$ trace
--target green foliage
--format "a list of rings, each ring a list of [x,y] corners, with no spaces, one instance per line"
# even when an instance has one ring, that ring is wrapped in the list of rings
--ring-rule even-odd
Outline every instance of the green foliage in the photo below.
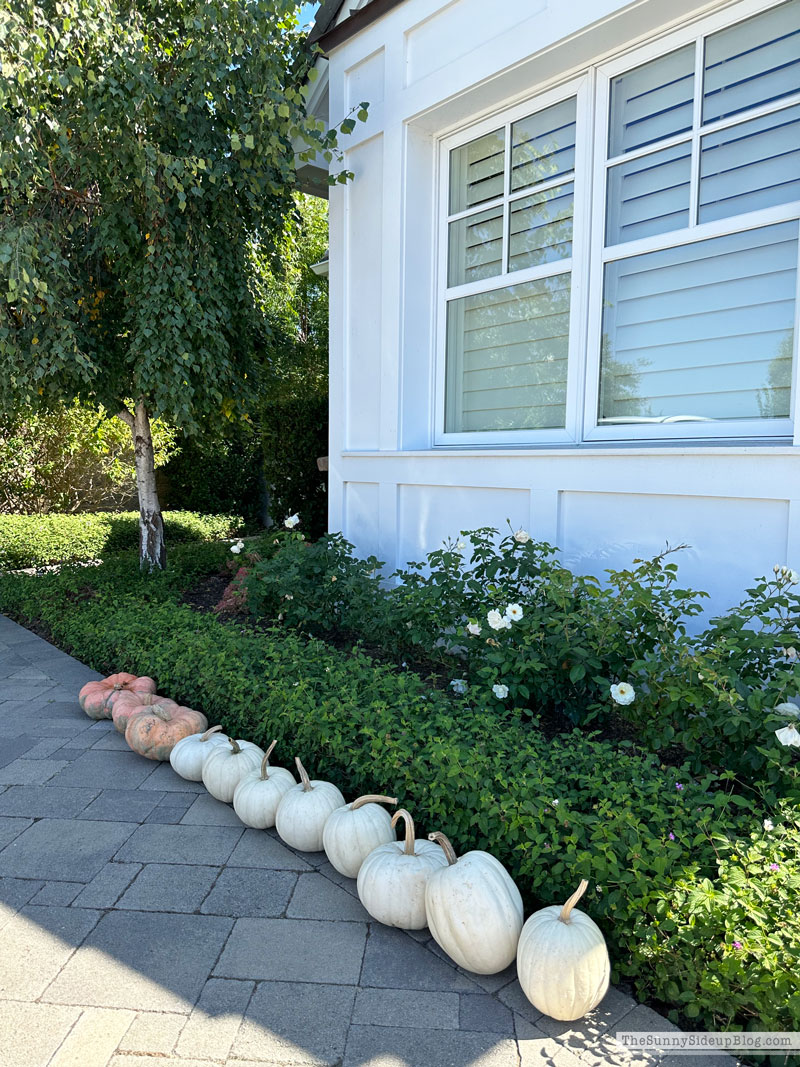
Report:
[[[632,978],[643,996],[654,994],[687,1011],[686,989],[697,989],[698,1023],[714,1026],[723,1018],[737,1026],[761,1016],[777,1029],[798,1029],[800,1005],[789,987],[796,984],[797,923],[779,918],[793,908],[800,831],[788,814],[770,813],[786,822],[774,840],[763,839],[759,804],[734,792],[727,775],[693,778],[688,768],[667,768],[626,744],[615,746],[577,729],[547,738],[534,720],[525,723],[493,702],[456,699],[432,688],[416,674],[377,665],[361,653],[345,654],[293,630],[246,631],[178,604],[181,589],[221,564],[221,545],[176,548],[171,572],[144,578],[119,561],[38,578],[0,577],[0,600],[15,617],[43,621],[57,642],[100,671],[124,670],[155,675],[160,689],[201,710],[231,733],[263,744],[277,738],[285,760],[297,753],[316,776],[333,779],[347,795],[384,790],[400,797],[424,830],[443,829],[460,851],[483,847],[496,855],[519,881],[528,909],[566,899],[581,876],[591,880],[585,906],[608,938],[615,975]],[[789,878],[774,877],[770,862],[785,863]],[[267,553],[276,537],[267,533],[257,548]],[[745,946],[732,966],[732,939]],[[284,536],[289,552],[299,555],[297,539]],[[732,870],[737,864],[747,871],[746,885]],[[703,897],[712,901],[705,918]]]
[[[132,439],[128,427],[104,410],[75,403],[56,406],[52,411],[30,411],[12,420],[0,422],[0,513],[20,513],[82,511],[113,509],[136,500],[136,491]],[[176,451],[175,432],[160,419],[152,425],[156,467],[162,466]]]
[[[137,512],[70,515],[53,514],[40,516],[0,516],[0,569],[17,569],[96,560],[108,553],[134,548],[139,542],[139,516]],[[244,529],[243,519],[234,515],[204,515],[180,511],[164,513],[164,522],[169,535],[175,542],[203,541],[235,536]]]
[[[242,515],[249,523],[259,523],[262,517],[263,485],[263,461],[260,437],[250,429],[235,426],[221,438],[181,436],[179,452],[165,466],[159,476],[159,498],[172,509],[197,511],[203,513],[224,512]]]

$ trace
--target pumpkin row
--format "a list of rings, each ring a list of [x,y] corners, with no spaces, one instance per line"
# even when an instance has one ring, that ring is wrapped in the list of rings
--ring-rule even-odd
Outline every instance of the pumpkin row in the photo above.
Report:
[[[502,864],[488,852],[475,850],[458,857],[444,833],[431,832],[426,840],[417,840],[412,814],[401,808],[391,817],[382,804],[397,805],[397,798],[372,793],[349,803],[333,783],[310,779],[298,756],[295,761],[300,783],[289,770],[268,764],[276,742],[265,751],[251,742],[226,737],[220,725],[209,728],[205,716],[156,694],[153,679],[114,675],[80,690],[81,707],[94,718],[110,717],[134,750],[153,759],[169,759],[174,770],[184,779],[202,782],[213,797],[232,806],[245,826],[263,830],[274,826],[284,842],[301,851],[322,851],[339,874],[356,879],[358,896],[368,913],[379,922],[405,929],[429,928],[435,940],[457,964],[474,973],[491,974],[507,968],[516,957],[519,981],[528,999],[541,1011],[559,1020],[575,1020],[596,1007],[608,989],[610,966],[603,934],[589,917],[574,907],[587,888],[585,879],[563,907],[553,906],[536,911],[523,925],[523,903],[518,888]],[[404,840],[396,840],[396,825],[404,823]]]

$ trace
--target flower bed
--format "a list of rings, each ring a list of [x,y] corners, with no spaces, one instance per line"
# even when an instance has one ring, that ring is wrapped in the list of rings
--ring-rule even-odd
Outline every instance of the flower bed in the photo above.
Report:
[[[800,833],[794,807],[784,799],[769,807],[735,790],[729,774],[694,777],[688,767],[670,768],[629,744],[613,745],[576,728],[546,739],[533,716],[525,722],[498,702],[459,698],[437,690],[415,673],[376,664],[358,651],[348,655],[294,631],[254,631],[180,604],[181,593],[218,568],[227,553],[219,544],[176,548],[167,574],[141,577],[126,557],[96,568],[39,577],[0,577],[0,605],[23,622],[35,620],[60,645],[99,670],[149,674],[181,702],[200,709],[234,735],[265,745],[274,738],[349,795],[383,788],[414,810],[426,830],[444,830],[458,849],[487,848],[505,864],[522,889],[528,908],[566,898],[580,876],[591,880],[584,906],[607,934],[616,976],[629,978],[642,998],[653,998],[709,1026],[745,1025],[757,1018],[762,1029],[800,1029],[800,1000],[793,991],[800,943],[800,924],[794,915]]]

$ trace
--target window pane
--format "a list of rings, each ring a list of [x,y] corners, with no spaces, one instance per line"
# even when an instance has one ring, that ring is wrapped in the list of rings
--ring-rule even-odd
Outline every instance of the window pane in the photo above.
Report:
[[[565,274],[518,284],[448,303],[447,333],[446,432],[562,428],[565,422],[570,293],[570,275]]]
[[[609,263],[606,269],[601,370],[600,422],[659,422],[789,417],[790,407],[792,355],[799,224],[794,221]]]
[[[706,123],[782,97],[800,90],[800,0],[793,0],[708,37],[706,44],[704,84],[703,119]]]
[[[502,273],[502,246],[503,206],[498,206],[449,224],[448,277],[448,284],[452,286],[493,276]]]
[[[800,199],[800,107],[792,107],[702,138],[699,221],[704,222]]]
[[[499,196],[503,193],[504,154],[505,150],[505,132],[501,129],[476,139],[450,152],[450,214],[455,213]]]
[[[537,194],[526,196],[513,202],[510,207],[509,269],[513,271],[568,258],[572,255],[572,232],[574,184],[568,183]]]
[[[572,98],[514,123],[512,127],[511,192],[516,191],[545,180],[549,180],[574,171],[576,130],[576,99]]]
[[[609,157],[613,157],[690,129],[693,121],[693,107],[695,46],[689,45],[613,79],[611,89],[609,145]]]
[[[689,199],[691,175],[691,144],[687,142],[609,168],[607,200],[607,223],[606,244],[611,245],[685,227],[689,224]]]

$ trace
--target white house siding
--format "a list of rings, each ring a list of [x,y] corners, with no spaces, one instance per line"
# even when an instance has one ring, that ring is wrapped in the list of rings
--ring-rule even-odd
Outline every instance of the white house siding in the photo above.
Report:
[[[445,537],[476,526],[521,527],[561,547],[565,563],[592,574],[662,550],[666,542],[691,546],[682,556],[682,580],[712,593],[712,606],[722,610],[738,600],[747,582],[778,564],[800,565],[800,418],[796,418],[793,443],[580,445],[567,447],[435,447],[436,343],[435,331],[437,152],[439,140],[483,116],[535,95],[541,87],[580,73],[586,66],[729,5],[653,0],[627,5],[610,0],[453,0],[406,0],[330,53],[330,115],[332,125],[362,100],[370,102],[370,116],[347,141],[346,163],[356,180],[331,190],[331,350],[330,529],[341,530],[362,554],[375,553],[392,568],[437,547]]]

